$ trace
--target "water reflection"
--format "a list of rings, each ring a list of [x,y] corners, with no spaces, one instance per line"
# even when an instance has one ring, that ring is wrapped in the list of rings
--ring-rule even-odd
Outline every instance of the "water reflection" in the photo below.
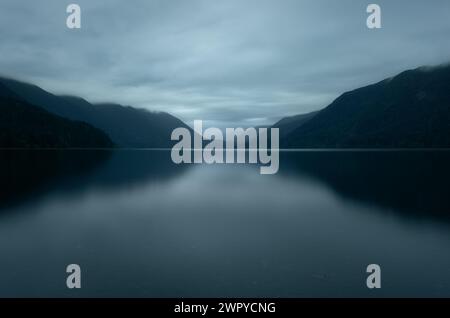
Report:
[[[170,159],[170,153],[162,151],[104,150],[31,150],[1,150],[0,155],[0,211],[13,206],[32,203],[49,195],[61,193],[74,194],[92,187],[97,187],[105,189],[111,189],[123,187],[131,187],[150,182],[163,182],[171,179],[184,172],[189,166],[175,165]]]
[[[174,165],[168,152],[143,151],[82,152],[43,152],[1,153],[2,199],[0,225],[0,296],[13,297],[343,297],[431,296],[450,296],[450,233],[445,211],[449,211],[448,166],[449,153],[444,152],[405,153],[377,152],[315,152],[281,153],[280,175],[261,176],[256,165]],[[366,265],[373,263],[381,264],[383,271],[383,288],[375,292],[366,288]],[[82,290],[68,290],[65,285],[67,264],[79,263],[84,273]],[[424,218],[440,222],[410,222]],[[403,217],[385,217],[390,212]]]
[[[302,151],[281,153],[281,158],[279,177],[301,181],[308,178],[321,182],[343,198],[382,208],[378,211],[397,213],[410,218],[432,218],[450,223],[450,188],[447,183],[450,178],[450,152],[444,151]],[[193,166],[173,164],[168,151],[132,151],[127,150],[105,151],[101,150],[77,151],[0,151],[0,211],[12,206],[28,203],[32,203],[49,195],[61,193],[78,193],[92,187],[112,190],[121,187],[138,187],[147,183],[158,183],[168,181],[182,174]],[[255,174],[259,173],[255,167],[251,166]]]
[[[450,152],[446,151],[338,151],[304,152],[295,152],[283,153],[280,173],[282,177],[301,178],[309,177],[321,182],[342,197],[372,206],[381,207],[378,211],[397,213],[408,218],[431,218],[441,221],[450,222],[450,188],[448,184],[450,177]]]

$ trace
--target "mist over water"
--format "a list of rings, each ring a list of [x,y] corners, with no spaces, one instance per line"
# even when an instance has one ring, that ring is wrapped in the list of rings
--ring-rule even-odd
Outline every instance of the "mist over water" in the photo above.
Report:
[[[408,151],[370,152],[334,151],[280,152],[280,173],[273,175],[260,175],[258,165],[175,165],[170,158],[170,151],[0,151],[0,297],[78,297],[82,296],[107,297],[354,297],[407,296],[450,297],[450,190],[448,186],[450,151]],[[382,289],[369,291],[366,286],[366,265],[377,263],[382,267]],[[82,289],[67,290],[65,267],[74,262],[82,268]]]

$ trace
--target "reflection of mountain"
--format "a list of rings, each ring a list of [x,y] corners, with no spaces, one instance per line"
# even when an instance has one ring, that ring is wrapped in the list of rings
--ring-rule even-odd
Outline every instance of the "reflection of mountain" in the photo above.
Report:
[[[8,90],[0,85],[0,147],[9,148],[33,148],[37,147],[46,148],[66,148],[83,147],[87,148],[98,147],[112,147],[113,144],[107,135],[102,131],[83,122],[69,120],[50,113],[43,109],[29,104],[19,99],[15,99],[13,94],[9,94]]]
[[[405,72],[384,81],[343,94],[330,105],[306,122],[302,123],[285,137],[281,142],[282,146],[288,148],[346,148],[407,147],[450,147],[450,65],[433,68],[421,68]]]
[[[170,151],[144,150],[118,150],[112,152],[109,160],[86,178],[89,183],[105,188],[109,187],[113,188],[126,186],[129,187],[141,184],[164,182],[176,177],[185,172],[190,166],[185,164],[179,165],[173,163]]]
[[[81,98],[64,96],[56,96],[45,91],[37,86],[8,79],[0,78],[0,85],[2,85],[14,93],[15,98],[40,107],[53,114],[72,120],[82,121],[102,130],[107,133],[118,146],[124,147],[163,148],[172,147],[172,142],[170,136],[172,130],[178,127],[189,127],[180,120],[164,112],[153,112],[115,104],[108,104],[94,105]]]
[[[65,150],[33,151],[25,150],[21,151],[0,151],[0,209],[5,206],[23,204],[41,199],[46,196],[62,192],[70,194],[76,194],[93,187],[100,189],[129,188],[139,184],[163,182],[174,178],[188,169],[188,165],[176,165],[172,162],[169,151],[85,150]]]
[[[109,156],[109,151],[101,151],[43,150],[2,150],[0,153],[0,206],[16,203],[19,203],[28,199],[40,197],[53,189],[57,189],[62,184],[67,184],[77,179],[82,179],[85,175],[93,172],[98,166],[106,161]]]
[[[328,151],[324,152],[299,152],[281,153],[280,174],[298,177],[310,176],[326,184],[340,195],[354,200],[393,210],[409,217],[435,218],[450,221],[450,190],[448,186],[448,180],[450,180],[450,152],[442,151],[365,152]]]

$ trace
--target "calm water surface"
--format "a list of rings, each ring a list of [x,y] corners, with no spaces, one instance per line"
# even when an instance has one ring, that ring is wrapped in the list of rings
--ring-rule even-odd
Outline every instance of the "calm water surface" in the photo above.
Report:
[[[405,296],[450,297],[450,151],[351,152],[316,151],[304,152],[281,152],[280,173],[270,176],[259,175],[259,167],[250,165],[175,166],[168,151],[0,151],[0,297],[47,297],[304,297],[368,297]],[[382,289],[369,291],[365,284],[367,264],[378,263],[382,269]],[[82,271],[82,290],[67,290],[65,267],[72,263],[80,264]]]

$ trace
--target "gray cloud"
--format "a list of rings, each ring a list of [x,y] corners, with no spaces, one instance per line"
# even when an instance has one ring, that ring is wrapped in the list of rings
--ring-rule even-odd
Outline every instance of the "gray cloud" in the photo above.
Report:
[[[76,31],[65,28],[65,8],[70,3],[58,0],[2,0],[0,7],[0,74],[34,82],[53,92],[80,95],[94,102],[113,101],[150,109],[167,111],[190,123],[195,119],[202,119],[215,126],[241,125],[270,123],[283,116],[307,112],[324,107],[342,92],[389,77],[405,69],[450,61],[450,18],[450,2],[443,0],[429,2],[416,0],[374,1],[382,6],[383,30],[367,30],[365,7],[373,1],[267,0],[232,0],[222,1],[200,0],[137,0],[133,1],[105,0],[72,0],[82,7],[82,29]]]

